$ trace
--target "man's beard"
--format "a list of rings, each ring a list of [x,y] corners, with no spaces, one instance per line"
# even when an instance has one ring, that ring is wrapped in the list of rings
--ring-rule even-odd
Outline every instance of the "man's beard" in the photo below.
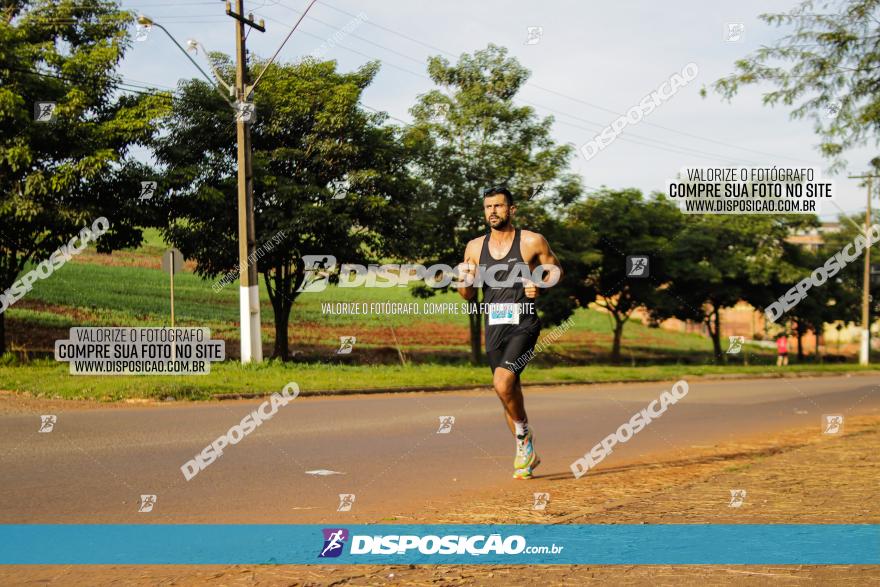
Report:
[[[487,221],[491,229],[501,230],[507,227],[510,223],[510,216],[506,217],[498,217],[497,225],[492,225],[492,221]]]

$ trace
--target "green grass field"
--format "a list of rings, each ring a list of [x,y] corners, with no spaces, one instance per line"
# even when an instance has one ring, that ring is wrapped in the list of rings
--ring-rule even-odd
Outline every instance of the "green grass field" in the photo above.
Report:
[[[146,231],[144,245],[135,251],[125,251],[108,256],[89,253],[73,260],[46,280],[37,281],[26,297],[8,310],[8,318],[16,328],[57,331],[75,326],[166,326],[170,324],[169,279],[157,266],[165,246],[156,231]],[[461,314],[359,316],[322,314],[322,304],[341,302],[457,303],[461,301],[455,292],[441,293],[425,301],[413,297],[407,288],[351,288],[329,287],[323,292],[301,294],[296,300],[291,315],[289,336],[293,349],[300,342],[334,346],[347,327],[368,330],[395,328],[409,329],[404,345],[409,352],[430,349],[458,350],[466,358],[467,317]],[[213,283],[186,270],[175,275],[175,312],[177,325],[210,327],[215,335],[237,346],[238,288],[236,283],[214,292]],[[661,350],[675,360],[674,355],[692,353],[703,354],[711,352],[711,345],[705,337],[645,327],[636,321],[630,321],[624,333],[624,358],[629,359],[631,353],[644,354],[646,350]],[[574,327],[556,344],[560,352],[571,352],[579,348],[590,348],[591,352],[607,352],[611,341],[611,325],[607,314],[583,309],[574,315]],[[261,312],[266,338],[272,336],[272,309],[261,278]],[[366,335],[361,343],[365,346],[387,346],[394,343],[386,336],[373,340]],[[30,351],[48,351],[51,346],[27,345]]]

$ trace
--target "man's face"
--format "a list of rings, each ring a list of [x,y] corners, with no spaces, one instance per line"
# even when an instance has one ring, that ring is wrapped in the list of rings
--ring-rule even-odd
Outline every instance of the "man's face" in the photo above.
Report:
[[[502,194],[498,194],[484,198],[484,210],[486,221],[492,229],[502,229],[508,226],[512,217],[515,208],[508,205],[506,197]]]

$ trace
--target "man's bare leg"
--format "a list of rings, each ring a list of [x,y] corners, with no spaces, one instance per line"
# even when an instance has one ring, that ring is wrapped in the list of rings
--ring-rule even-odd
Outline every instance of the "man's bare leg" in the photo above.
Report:
[[[511,433],[515,435],[515,428],[514,421],[527,422],[527,417],[524,406],[524,402],[520,380],[516,375],[507,369],[499,367],[494,371],[493,386],[504,407],[504,411],[506,420]]]
[[[527,479],[532,478],[532,470],[540,464],[540,460],[534,450],[532,431],[528,427],[521,385],[518,377],[512,372],[504,368],[496,368],[493,379],[493,383],[496,393],[503,404],[507,423],[515,439],[517,451],[514,461],[514,478],[521,479]]]

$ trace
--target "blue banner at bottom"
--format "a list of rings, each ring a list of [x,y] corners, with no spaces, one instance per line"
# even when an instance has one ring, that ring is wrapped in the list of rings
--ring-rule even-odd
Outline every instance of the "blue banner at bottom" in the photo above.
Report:
[[[136,564],[594,564],[880,564],[880,525],[696,525],[242,525],[44,525],[0,525],[0,564]]]

